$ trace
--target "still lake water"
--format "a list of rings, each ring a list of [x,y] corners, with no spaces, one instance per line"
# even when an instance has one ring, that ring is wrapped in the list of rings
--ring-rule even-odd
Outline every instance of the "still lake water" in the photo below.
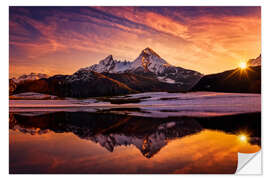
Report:
[[[170,117],[164,118],[142,117],[119,114],[104,113],[76,112],[55,112],[46,114],[28,115],[21,113],[10,113],[9,150],[10,167],[9,168],[11,174],[23,173],[27,173],[31,174],[36,173],[112,173],[179,173],[219,173],[226,174],[235,172],[237,168],[237,153],[253,153],[260,150],[260,141],[261,113],[256,113],[211,117]],[[245,138],[241,138],[244,134]]]

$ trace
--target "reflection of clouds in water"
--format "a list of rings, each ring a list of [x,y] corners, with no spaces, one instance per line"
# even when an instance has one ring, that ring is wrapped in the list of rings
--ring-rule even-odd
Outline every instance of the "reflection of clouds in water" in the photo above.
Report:
[[[234,173],[237,167],[237,152],[248,153],[253,153],[259,151],[260,147],[256,145],[252,145],[248,143],[244,144],[238,141],[238,136],[234,135],[226,134],[222,132],[206,130],[198,134],[191,137],[186,137],[181,139],[181,143],[175,145],[173,149],[177,149],[177,147],[182,147],[186,149],[185,154],[186,156],[190,156],[191,161],[182,168],[180,168],[173,173],[221,173],[219,172],[228,173]],[[191,151],[196,150],[197,151]]]
[[[18,166],[24,166],[30,169],[36,168],[37,173],[41,170],[45,172],[60,172],[81,173],[85,172],[100,173],[186,173],[233,173],[237,165],[237,152],[248,153],[253,153],[258,151],[260,147],[256,145],[251,145],[248,143],[243,144],[239,143],[238,136],[224,133],[219,131],[205,130],[197,134],[184,137],[180,139],[172,140],[152,158],[148,159],[142,156],[138,149],[133,146],[122,146],[118,147],[111,153],[100,146],[90,141],[79,139],[75,136],[69,133],[60,134],[50,133],[49,139],[44,140],[43,135],[39,136],[31,136],[23,134],[11,132],[11,136],[16,137],[14,141],[10,143],[15,157],[11,158],[13,167]],[[21,141],[26,138],[28,141]]]
[[[237,163],[237,152],[246,153],[253,153],[261,149],[253,141],[251,145],[248,141],[244,142],[239,140],[239,136],[246,134],[248,140],[256,139],[258,143],[260,140],[260,113],[233,115],[235,116],[203,117],[176,117],[166,118],[140,117],[106,113],[66,112],[56,112],[54,113],[25,116],[25,113],[22,114],[10,113],[10,168],[13,172],[46,173],[174,173],[234,173]]]

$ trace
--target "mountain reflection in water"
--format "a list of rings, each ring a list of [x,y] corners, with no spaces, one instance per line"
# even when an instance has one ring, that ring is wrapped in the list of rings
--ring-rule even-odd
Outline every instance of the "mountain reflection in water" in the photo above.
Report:
[[[178,117],[160,118],[142,117],[105,113],[69,112],[57,112],[53,113],[40,115],[10,113],[10,173],[234,173],[237,165],[237,152],[248,153],[252,153],[257,152],[260,148],[260,122],[261,114],[257,113],[214,117]],[[238,136],[244,133],[247,137],[247,141],[241,141]]]

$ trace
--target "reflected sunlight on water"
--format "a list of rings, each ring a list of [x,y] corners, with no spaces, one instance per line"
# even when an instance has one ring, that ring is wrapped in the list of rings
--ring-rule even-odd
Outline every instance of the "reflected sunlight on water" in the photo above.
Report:
[[[10,130],[10,173],[234,173],[237,165],[237,152],[246,153],[253,153],[260,150],[259,145],[251,145],[248,140],[238,135],[228,134],[221,131],[209,130],[204,130],[198,133],[180,138],[176,138],[168,141],[166,145],[162,147],[159,151],[150,158],[146,158],[135,145],[118,146],[111,152],[106,149],[99,144],[87,139],[82,139],[72,133],[59,133],[49,132],[38,135],[26,134],[18,131]]]

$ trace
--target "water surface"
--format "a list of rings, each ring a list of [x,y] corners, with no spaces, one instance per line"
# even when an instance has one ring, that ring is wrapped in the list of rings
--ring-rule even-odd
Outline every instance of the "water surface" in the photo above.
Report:
[[[256,113],[214,117],[172,117],[164,118],[142,117],[109,113],[69,112],[57,112],[53,113],[36,115],[24,113],[10,113],[10,173],[106,173],[200,173],[234,173],[237,167],[237,153],[253,153],[260,150],[260,113]],[[239,138],[245,134],[246,139]]]

